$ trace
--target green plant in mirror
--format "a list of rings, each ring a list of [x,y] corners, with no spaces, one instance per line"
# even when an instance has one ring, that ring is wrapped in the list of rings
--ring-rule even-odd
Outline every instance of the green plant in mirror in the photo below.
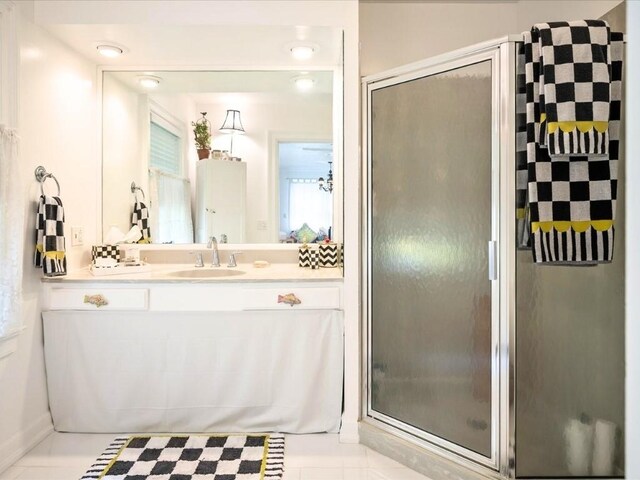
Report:
[[[210,149],[211,143],[211,135],[210,131],[211,127],[210,123],[206,117],[207,112],[201,112],[202,116],[200,119],[195,122],[191,122],[193,127],[194,137],[195,142],[198,149]]]

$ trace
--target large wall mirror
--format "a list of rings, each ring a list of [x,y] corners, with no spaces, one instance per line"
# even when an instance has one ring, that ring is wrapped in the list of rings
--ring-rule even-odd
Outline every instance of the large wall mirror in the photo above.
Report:
[[[206,243],[211,236],[228,243],[292,243],[330,238],[342,241],[342,115],[341,68],[327,68],[320,70],[224,70],[214,71],[138,70],[104,71],[102,84],[103,204],[103,239],[114,226],[125,233],[129,229],[134,211],[148,217],[150,243],[158,244]],[[194,138],[194,123],[207,123],[211,134],[210,151],[200,156]]]

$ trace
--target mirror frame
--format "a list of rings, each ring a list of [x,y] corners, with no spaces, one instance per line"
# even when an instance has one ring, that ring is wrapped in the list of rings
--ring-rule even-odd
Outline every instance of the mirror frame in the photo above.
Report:
[[[333,79],[332,98],[333,140],[333,175],[334,179],[333,202],[333,227],[332,231],[333,241],[340,243],[344,242],[344,121],[344,58],[341,56],[339,65],[323,66],[304,66],[305,71],[331,71]],[[104,74],[111,72],[135,72],[160,71],[178,72],[182,71],[209,72],[247,71],[251,72],[268,71],[299,71],[302,67],[298,65],[277,66],[279,67],[257,66],[250,67],[238,66],[234,67],[213,65],[192,67],[187,65],[183,66],[174,65],[168,66],[129,65],[125,66],[103,65],[98,67],[96,91],[98,123],[97,127],[98,141],[100,148],[100,164],[99,215],[97,219],[98,238],[103,244],[105,232],[103,228],[104,210],[103,192],[104,172],[103,104],[104,98]],[[324,135],[269,131],[268,144],[268,178],[267,199],[269,211],[268,219],[269,225],[268,231],[271,238],[275,237],[279,227],[279,206],[275,186],[278,162],[277,153],[277,141],[282,140],[317,141],[326,139]],[[226,244],[225,250],[229,248],[241,248],[247,250],[296,250],[300,244],[273,242],[271,243],[258,243]],[[138,244],[142,250],[166,249],[171,250],[185,250],[204,247],[204,243],[169,244]]]

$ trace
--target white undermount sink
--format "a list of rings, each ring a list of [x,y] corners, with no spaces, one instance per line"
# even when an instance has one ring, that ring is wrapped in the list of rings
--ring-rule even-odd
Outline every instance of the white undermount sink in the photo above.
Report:
[[[177,271],[167,274],[170,276],[184,278],[215,278],[239,276],[245,274],[245,272],[241,270],[222,268],[216,269],[204,267],[204,268]]]

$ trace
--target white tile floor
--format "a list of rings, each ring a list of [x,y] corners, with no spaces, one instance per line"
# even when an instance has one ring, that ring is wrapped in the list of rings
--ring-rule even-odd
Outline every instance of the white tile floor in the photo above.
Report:
[[[285,474],[283,480],[429,480],[429,479],[364,446],[355,444],[340,444],[337,435],[327,434],[315,435],[287,435],[285,454]],[[73,434],[53,433],[44,440],[0,476],[0,480],[78,480],[103,450],[117,434]]]

